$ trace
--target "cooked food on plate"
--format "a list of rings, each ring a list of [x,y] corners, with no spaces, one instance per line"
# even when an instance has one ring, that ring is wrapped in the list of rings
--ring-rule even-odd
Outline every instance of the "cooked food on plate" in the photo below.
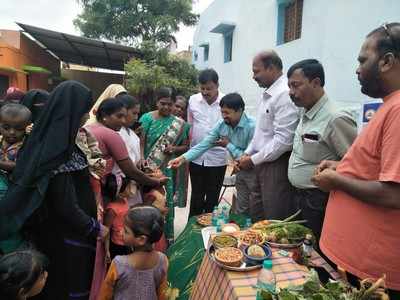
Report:
[[[197,221],[200,225],[205,226],[211,226],[212,224],[212,213],[207,213],[202,215],[201,215],[197,217]]]
[[[243,254],[241,250],[237,248],[231,247],[227,247],[225,248],[221,248],[216,250],[214,256],[217,261],[225,265],[230,266],[237,267],[241,265],[242,264]]]
[[[236,247],[238,242],[236,238],[234,236],[230,235],[218,235],[214,237],[212,242],[215,247],[218,248],[232,247]]]
[[[247,249],[247,253],[249,256],[256,257],[264,257],[266,255],[264,250],[261,246],[257,245],[252,245]]]
[[[240,242],[245,245],[262,244],[264,241],[263,235],[258,231],[250,230],[246,230],[240,237]]]

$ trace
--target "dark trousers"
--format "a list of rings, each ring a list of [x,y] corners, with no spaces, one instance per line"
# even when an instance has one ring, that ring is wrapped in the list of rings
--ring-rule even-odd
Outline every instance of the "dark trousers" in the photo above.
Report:
[[[294,199],[297,206],[297,209],[301,209],[301,219],[307,220],[306,226],[312,230],[315,236],[317,242],[315,246],[319,249],[318,244],[321,235],[322,229],[325,213],[325,211],[329,196],[329,193],[324,192],[316,188],[314,189],[301,189],[295,188],[294,195]]]
[[[233,209],[234,213],[239,214],[244,214],[249,216],[253,219],[257,219],[255,215],[253,215],[255,210],[252,206],[252,201],[251,203],[250,198],[251,192],[255,189],[256,179],[256,174],[253,168],[250,170],[240,170],[236,175],[235,186],[237,193],[237,197],[235,203],[233,203]]]
[[[190,163],[189,168],[192,192],[191,197],[190,212],[189,217],[201,214],[203,213],[212,212],[214,207],[218,205],[218,200],[221,189],[223,182],[226,170],[226,166],[212,167],[204,166],[193,163]]]
[[[295,205],[293,199],[293,188],[288,179],[288,161],[290,156],[290,152],[282,154],[277,160],[263,163],[254,167],[255,175],[255,183],[250,195],[250,213],[253,221],[258,221],[264,219],[268,219],[283,220],[295,212]]]

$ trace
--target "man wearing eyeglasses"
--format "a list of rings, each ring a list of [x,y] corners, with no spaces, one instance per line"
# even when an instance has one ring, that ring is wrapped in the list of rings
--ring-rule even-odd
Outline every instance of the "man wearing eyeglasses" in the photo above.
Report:
[[[293,150],[289,159],[288,176],[290,182],[294,187],[294,199],[298,209],[301,209],[301,218],[307,221],[307,226],[312,229],[317,241],[319,240],[329,194],[317,188],[311,181],[315,169],[322,160],[330,160],[339,161],[345,154],[350,147],[357,135],[357,124],[352,115],[345,109],[341,108],[329,99],[324,90],[325,80],[325,75],[323,67],[319,61],[314,59],[305,59],[291,66],[287,73],[288,78],[289,94],[294,104],[301,108],[300,120],[296,130],[293,145]]]
[[[390,23],[377,28],[367,35],[358,57],[359,65],[356,71],[363,93],[374,98],[383,98],[383,104],[340,162],[324,161],[318,167],[312,180],[319,188],[330,192],[320,244],[321,249],[327,257],[350,274],[349,278],[377,278],[386,273],[386,285],[390,290],[390,299],[400,299],[400,172],[400,40],[400,23]]]

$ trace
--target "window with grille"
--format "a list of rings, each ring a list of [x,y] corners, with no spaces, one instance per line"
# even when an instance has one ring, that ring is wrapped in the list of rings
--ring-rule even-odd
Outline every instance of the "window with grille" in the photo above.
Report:
[[[301,36],[302,25],[303,3],[304,0],[280,0],[280,3],[278,7],[278,36],[277,41],[278,45],[292,41],[300,38]]]
[[[288,5],[285,9],[285,20],[284,39],[284,43],[289,42],[293,40],[301,38],[302,16],[303,4],[303,0],[295,0],[295,1]]]

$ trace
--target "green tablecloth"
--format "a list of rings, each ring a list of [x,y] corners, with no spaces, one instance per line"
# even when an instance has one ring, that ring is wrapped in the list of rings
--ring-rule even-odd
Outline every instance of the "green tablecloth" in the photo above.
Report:
[[[191,217],[188,222],[184,230],[171,247],[166,251],[169,259],[168,280],[169,286],[172,290],[172,293],[176,292],[180,293],[176,300],[184,300],[189,299],[194,282],[205,252],[201,231],[203,227],[197,224],[196,217]],[[238,215],[231,215],[229,219],[237,223],[241,228],[244,225],[246,216]]]

